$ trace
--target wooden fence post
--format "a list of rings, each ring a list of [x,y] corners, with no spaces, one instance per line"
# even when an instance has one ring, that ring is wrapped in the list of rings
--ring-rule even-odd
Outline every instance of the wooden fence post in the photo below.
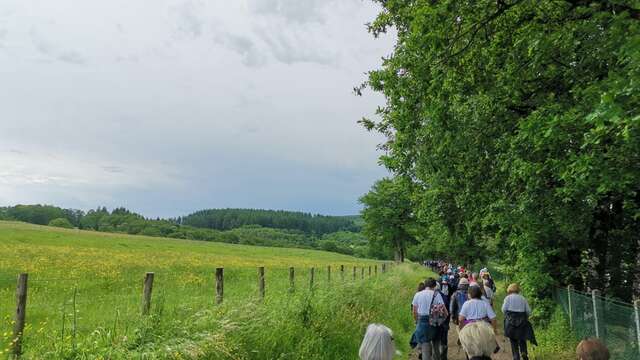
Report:
[[[356,275],[356,266],[354,266],[353,269],[353,280],[356,280],[357,276]]]
[[[142,314],[144,315],[148,315],[151,305],[152,289],[153,291],[154,273],[152,272],[146,272],[143,285],[143,291]]]
[[[341,265],[340,268],[340,272],[341,280],[344,281],[344,265]]]
[[[365,268],[363,267],[361,267],[361,279],[364,279],[365,272]]]
[[[593,290],[592,293],[592,297],[593,309],[595,326],[596,338],[600,338],[599,318],[598,320],[599,315],[598,312],[597,299],[600,295],[600,291],[598,290]]]
[[[330,283],[331,281],[331,268],[330,264],[327,268],[327,282]]]
[[[573,321],[573,310],[572,297],[572,293],[574,289],[574,285],[568,285],[567,290],[568,310],[569,320],[570,324],[570,328],[573,329],[574,326]]]
[[[265,297],[265,272],[264,274],[265,268],[263,267],[259,267],[258,270],[258,280],[259,290],[259,294],[262,299]]]
[[[13,336],[12,349],[12,353],[15,358],[19,358],[22,353],[22,343],[24,332],[26,313],[27,291],[28,274],[23,273],[18,276],[16,292],[16,309],[14,321]]]
[[[376,265],[374,265],[374,275],[378,276],[377,275],[378,273],[378,266]]]
[[[638,351],[640,354],[640,299],[634,301],[634,307],[635,319],[636,331],[637,339]]]
[[[372,273],[372,268],[369,264],[368,271],[368,276],[371,277]]]
[[[294,292],[295,286],[295,272],[294,267],[290,267],[289,270],[289,281],[290,285],[289,290],[290,292]]]
[[[383,273],[385,273],[386,269],[386,265],[384,262],[381,267],[382,274]]]
[[[215,275],[216,281],[216,303],[220,305],[223,301],[224,285],[224,278],[223,271],[224,273],[224,268],[220,267],[216,269]]]
[[[316,268],[312,267],[310,269],[310,289],[313,289],[314,287],[314,281],[315,269]]]

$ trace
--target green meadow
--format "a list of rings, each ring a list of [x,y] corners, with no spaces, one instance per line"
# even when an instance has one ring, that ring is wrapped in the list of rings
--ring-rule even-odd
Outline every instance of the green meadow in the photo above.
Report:
[[[23,344],[24,358],[29,359],[307,359],[353,359],[366,326],[370,322],[383,322],[396,330],[400,350],[406,351],[407,336],[412,329],[409,305],[416,283],[426,275],[425,270],[409,265],[395,267],[383,274],[382,263],[334,253],[312,250],[248,246],[199,241],[179,240],[54,228],[14,222],[0,222],[0,350],[4,357],[10,350],[17,274],[24,272],[29,273],[26,329]],[[146,271],[155,274],[150,314],[141,315],[142,283]],[[224,302],[216,305],[215,272],[216,267],[224,267]],[[257,269],[265,266],[265,298],[259,296]],[[289,267],[295,268],[295,286],[290,288]],[[310,269],[314,267],[314,286],[310,286]]]

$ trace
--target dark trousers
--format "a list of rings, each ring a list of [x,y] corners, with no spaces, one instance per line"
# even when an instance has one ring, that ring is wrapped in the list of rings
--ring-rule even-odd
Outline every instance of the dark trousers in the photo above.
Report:
[[[440,335],[440,360],[448,360],[448,336],[449,328],[448,324],[445,326],[443,326],[442,331]]]
[[[513,358],[515,360],[528,360],[527,345],[527,341],[525,340],[520,340],[510,339],[511,346]]]

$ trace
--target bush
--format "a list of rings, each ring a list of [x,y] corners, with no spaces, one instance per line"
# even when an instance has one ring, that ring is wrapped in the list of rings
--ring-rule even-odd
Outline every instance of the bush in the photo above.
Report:
[[[57,227],[70,229],[74,228],[74,227],[68,219],[64,218],[58,218],[51,220],[48,225],[53,227]]]

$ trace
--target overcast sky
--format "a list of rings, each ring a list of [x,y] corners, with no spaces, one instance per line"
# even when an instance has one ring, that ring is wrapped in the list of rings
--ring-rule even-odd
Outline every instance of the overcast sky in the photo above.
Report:
[[[363,26],[379,11],[370,0],[57,0],[1,0],[0,5],[0,205],[43,203],[83,209],[124,206],[148,216],[174,216],[205,208],[242,207],[298,210],[330,214],[354,214],[361,210],[357,200],[385,171],[378,166],[376,145],[383,140],[355,123],[363,116],[371,116],[384,99],[369,92],[363,97],[354,96],[351,89],[365,79],[364,72],[379,67],[381,57],[390,53],[394,39],[390,36],[374,39]]]

